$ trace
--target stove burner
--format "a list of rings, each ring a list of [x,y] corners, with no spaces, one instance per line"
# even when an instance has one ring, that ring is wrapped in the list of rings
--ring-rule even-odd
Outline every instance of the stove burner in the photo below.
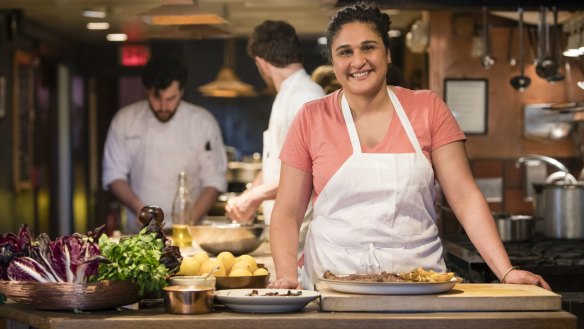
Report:
[[[513,264],[519,266],[584,266],[584,241],[580,240],[536,240],[532,242],[508,242],[504,243],[507,252]],[[452,242],[473,253],[479,254],[470,241],[466,240]]]

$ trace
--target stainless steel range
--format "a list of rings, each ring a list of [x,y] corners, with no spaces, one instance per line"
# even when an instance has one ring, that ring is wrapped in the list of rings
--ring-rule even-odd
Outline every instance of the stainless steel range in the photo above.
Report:
[[[540,275],[549,283],[554,292],[561,294],[563,309],[578,316],[578,328],[584,328],[584,240],[554,240],[538,238],[529,242],[504,242],[505,247],[513,265]],[[446,263],[449,270],[464,278],[466,282],[481,283],[499,282],[497,278],[469,240],[464,238],[456,239],[451,238],[444,241]]]

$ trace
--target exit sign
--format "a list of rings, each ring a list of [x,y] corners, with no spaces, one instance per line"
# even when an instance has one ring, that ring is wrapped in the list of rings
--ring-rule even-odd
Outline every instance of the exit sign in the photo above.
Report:
[[[147,63],[150,58],[150,51],[148,46],[142,45],[121,45],[120,60],[122,66],[143,66]]]

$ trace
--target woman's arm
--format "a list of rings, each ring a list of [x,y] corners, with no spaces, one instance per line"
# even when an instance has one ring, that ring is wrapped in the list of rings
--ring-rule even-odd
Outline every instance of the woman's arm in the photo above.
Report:
[[[280,177],[280,182],[276,199],[275,205],[273,209],[270,225],[270,244],[276,270],[276,280],[270,284],[270,288],[285,288],[290,289],[299,288],[299,284],[297,276],[297,265],[298,257],[297,252],[299,240],[299,230],[303,220],[312,191],[312,174],[295,168],[282,162]]]
[[[463,142],[454,142],[438,148],[432,152],[432,160],[437,179],[452,209],[472,242],[486,262],[500,280],[507,273],[504,282],[509,283],[522,283],[539,285],[549,290],[549,286],[541,276],[526,271],[514,270],[509,271],[512,266],[499,235],[488,205],[476,184],[469,168]]]

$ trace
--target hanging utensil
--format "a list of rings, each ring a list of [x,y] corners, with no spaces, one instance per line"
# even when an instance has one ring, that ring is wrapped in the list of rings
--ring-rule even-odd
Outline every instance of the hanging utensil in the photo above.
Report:
[[[557,7],[552,7],[554,24],[553,22],[553,36],[554,34],[552,49],[552,57],[557,64],[558,68],[555,73],[546,80],[551,83],[562,81],[566,78],[559,70],[562,65],[561,60],[562,62],[561,49],[563,49],[561,39],[562,41],[562,35],[557,33],[560,31],[558,24],[558,16]],[[551,33],[550,36],[551,39]]]
[[[524,46],[523,15],[523,8],[519,6],[518,11],[519,20],[518,18],[519,47],[519,57],[518,55],[520,73],[519,76],[516,76],[511,79],[510,82],[514,89],[519,91],[523,91],[530,85],[531,81],[529,77],[524,76]]]
[[[484,68],[488,69],[493,66],[495,62],[495,58],[491,56],[490,51],[490,46],[489,29],[487,17],[488,11],[486,5],[483,9],[483,34],[484,52],[481,63]]]
[[[540,45],[540,52],[538,55],[538,62],[536,66],[536,72],[538,76],[542,78],[547,80],[556,74],[558,69],[558,64],[556,60],[550,56],[549,37],[549,25],[547,22],[547,7],[542,6],[540,10],[540,37],[539,41]]]

